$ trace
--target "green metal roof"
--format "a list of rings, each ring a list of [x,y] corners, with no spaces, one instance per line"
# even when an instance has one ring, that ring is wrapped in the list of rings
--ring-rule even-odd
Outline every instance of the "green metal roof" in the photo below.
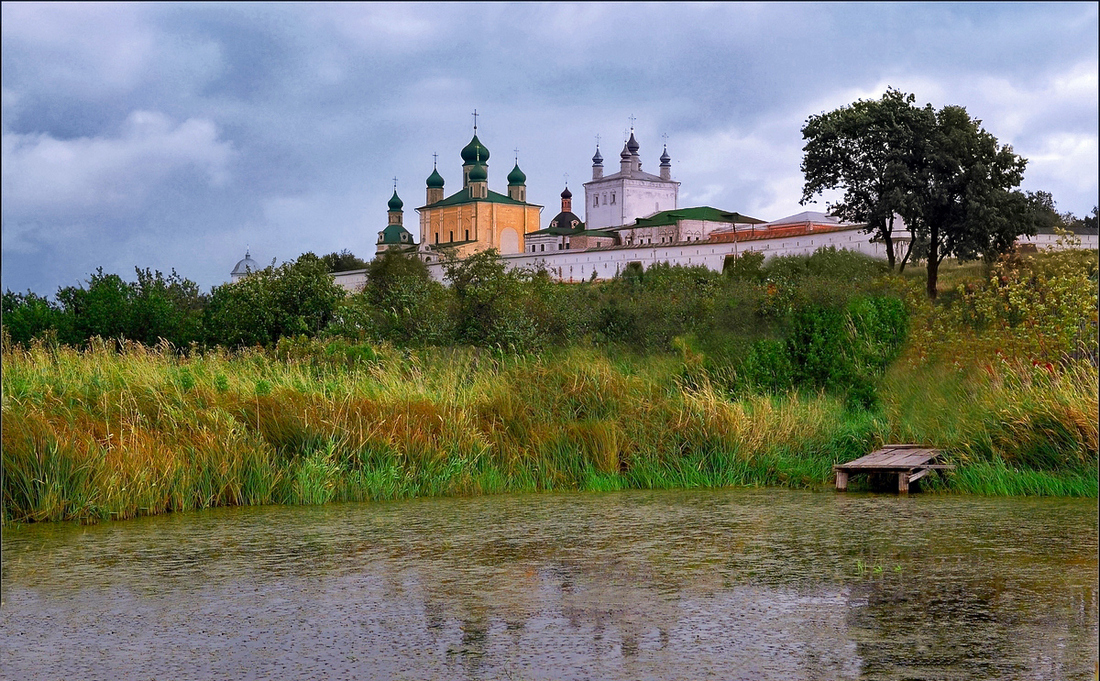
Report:
[[[709,206],[700,206],[659,212],[647,218],[638,218],[634,224],[613,228],[617,229],[628,229],[659,226],[673,225],[682,220],[702,220],[714,222],[760,224],[765,221],[732,212],[723,211]]]
[[[434,203],[420,207],[416,210],[422,210],[422,209],[482,202],[495,203],[510,205],[516,205],[540,207],[540,205],[515,200],[505,195],[489,190],[486,198],[473,199],[469,197],[469,192],[465,188],[448,197]]]
[[[426,186],[429,188],[443,188],[445,183],[443,177],[439,174],[437,169],[433,169],[432,174],[426,179]]]
[[[411,233],[402,226],[395,224],[390,224],[382,232],[382,239],[379,243],[388,244],[394,244],[415,245]],[[406,239],[402,240],[402,234],[407,235]]]

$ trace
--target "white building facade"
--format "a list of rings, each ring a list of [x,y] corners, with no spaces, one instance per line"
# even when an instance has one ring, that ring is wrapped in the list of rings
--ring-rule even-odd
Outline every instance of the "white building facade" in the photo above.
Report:
[[[632,130],[620,156],[620,171],[610,175],[603,175],[603,159],[598,147],[594,156],[592,180],[584,184],[585,192],[584,210],[586,230],[595,230],[629,224],[639,218],[678,208],[678,191],[679,183],[671,179],[670,158],[665,148],[660,159],[660,176],[642,171],[639,152],[640,147]]]

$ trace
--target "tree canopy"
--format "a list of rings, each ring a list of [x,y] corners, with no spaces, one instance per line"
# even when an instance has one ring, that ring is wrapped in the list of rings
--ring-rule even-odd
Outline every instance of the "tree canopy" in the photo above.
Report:
[[[934,113],[930,105],[920,109],[914,106],[915,96],[891,88],[878,100],[861,100],[833,111],[810,117],[802,131],[805,142],[802,170],[806,179],[803,191],[802,204],[828,189],[843,189],[843,199],[829,207],[831,213],[845,220],[867,224],[866,231],[883,240],[891,269],[895,266],[896,258],[893,235],[895,213],[909,223],[918,215],[919,207],[916,197],[927,162],[925,143],[934,122]],[[909,254],[908,250],[902,260],[902,268]]]
[[[802,132],[805,140],[803,203],[827,189],[844,190],[843,199],[829,208],[840,218],[867,223],[867,231],[883,240],[891,267],[895,265],[893,215],[900,215],[910,229],[911,239],[901,262],[902,268],[917,243],[927,261],[929,296],[935,298],[938,268],[943,259],[950,256],[963,260],[991,258],[1010,249],[1019,235],[1034,233],[1045,211],[1045,197],[1027,196],[1016,190],[1022,180],[1026,161],[988,132],[960,106],[946,106],[937,112],[929,105],[916,108],[914,96],[889,88],[880,100],[863,101],[809,118]]]

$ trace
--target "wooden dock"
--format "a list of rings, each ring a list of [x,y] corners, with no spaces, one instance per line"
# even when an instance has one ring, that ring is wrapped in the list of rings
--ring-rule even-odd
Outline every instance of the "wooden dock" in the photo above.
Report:
[[[943,453],[939,450],[918,444],[890,444],[863,457],[844,464],[834,465],[836,476],[836,490],[846,491],[850,476],[858,474],[881,473],[896,473],[898,477],[898,493],[908,493],[910,484],[935,470],[954,469],[953,465],[934,463]]]

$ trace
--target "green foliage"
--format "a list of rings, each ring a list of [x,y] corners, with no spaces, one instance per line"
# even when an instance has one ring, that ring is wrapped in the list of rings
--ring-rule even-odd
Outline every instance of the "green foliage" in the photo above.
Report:
[[[740,254],[727,256],[723,264],[723,274],[735,280],[757,282],[763,281],[765,276],[763,266],[765,259],[764,254],[758,251],[748,251]]]
[[[132,299],[134,295],[133,287],[125,282],[116,274],[104,274],[103,269],[98,268],[88,281],[88,287],[65,287],[58,290],[57,298],[68,319],[62,341],[73,344],[82,344],[90,338],[96,336],[103,338],[124,338],[131,329]]]
[[[352,327],[359,331],[359,336],[413,345],[442,344],[450,342],[452,337],[450,310],[452,303],[451,292],[437,282],[432,280],[424,263],[414,256],[388,250],[368,265],[366,286],[360,295],[349,297],[338,319],[338,326],[332,328],[333,332],[349,335]]]
[[[153,272],[136,268],[137,281],[133,286],[133,291],[130,320],[131,327],[127,334],[128,339],[154,346],[162,339],[167,340],[177,347],[185,347],[202,338],[202,312],[208,297],[202,293],[196,283],[181,277],[173,270],[166,279],[159,271]]]
[[[802,203],[828,189],[843,189],[843,199],[829,208],[832,213],[849,221],[868,224],[868,231],[884,241],[890,267],[894,267],[896,259],[892,240],[895,214],[901,215],[909,225],[920,215],[920,190],[928,160],[924,145],[934,125],[934,114],[930,105],[920,109],[914,106],[915,96],[889,88],[880,100],[861,100],[833,111],[810,117],[802,131],[806,143],[802,168],[805,178]]]
[[[936,297],[938,265],[948,256],[964,260],[982,258],[989,262],[1010,249],[1019,235],[1036,233],[1037,226],[1057,216],[1048,195],[1025,195],[1017,190],[1027,163],[973,120],[962,106],[946,106],[937,112],[929,105],[919,109],[913,105],[915,97],[889,88],[881,100],[858,102],[809,119],[802,132],[807,141],[802,169],[805,175],[804,202],[827,189],[844,189],[844,199],[830,209],[843,218],[869,224],[869,231],[884,240],[891,268],[896,263],[892,243],[893,215],[900,215],[913,234],[912,244],[927,263],[927,291],[930,298]]]
[[[272,266],[248,275],[237,281],[215,287],[204,311],[204,324],[207,342],[232,347],[273,344],[282,336],[315,335],[333,321],[337,305],[344,297],[344,290],[336,285],[321,260],[310,252],[299,257],[297,261],[276,267]]]
[[[1097,357],[1098,264],[1097,251],[1076,249],[1041,253],[1028,256],[1004,256],[981,276],[961,284],[936,307],[922,310],[927,318],[920,330],[917,347],[926,353],[950,345],[953,362],[976,363],[1004,359],[1041,363],[1059,363],[1068,358]]]
[[[538,339],[538,330],[534,322],[526,313],[523,293],[531,275],[517,270],[508,270],[493,248],[457,261],[452,260],[445,265],[445,271],[455,298],[454,319],[455,340],[477,346],[502,348],[513,351],[533,349]]]
[[[2,299],[2,321],[4,330],[8,333],[11,341],[26,345],[33,339],[42,337],[48,332],[52,330],[55,336],[64,323],[64,314],[57,304],[28,290],[25,294],[15,293],[5,289]]]
[[[338,253],[335,252],[321,256],[321,260],[328,272],[332,273],[353,270],[363,269],[368,267],[368,263],[356,256],[348,250],[344,249]]]

